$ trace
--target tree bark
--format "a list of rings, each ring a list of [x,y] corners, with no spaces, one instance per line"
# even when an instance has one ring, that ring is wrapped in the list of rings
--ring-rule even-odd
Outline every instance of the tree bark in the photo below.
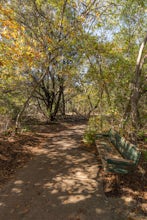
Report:
[[[64,116],[66,115],[65,104],[64,90],[63,88],[62,95],[62,104],[61,109],[62,107],[61,111],[63,117]]]
[[[64,89],[64,82],[63,78],[59,78],[58,81],[59,79],[60,85],[58,95],[57,100],[55,104],[55,107],[53,112],[50,117],[50,119],[52,122],[55,118],[59,110],[60,104],[60,103]]]
[[[140,78],[144,61],[144,57],[142,58],[143,51],[145,46],[147,42],[147,33],[140,47],[137,59],[136,66],[135,75],[133,83],[132,93],[130,98],[131,102],[131,116],[132,124],[135,129],[140,128],[141,125],[139,117],[138,102],[139,104],[141,89],[141,85]]]
[[[139,50],[137,59],[136,64],[136,68],[134,77],[133,82],[132,88],[129,100],[127,104],[123,119],[123,123],[122,127],[124,128],[127,120],[128,120],[129,117],[131,117],[132,126],[137,130],[138,129],[142,126],[141,125],[139,114],[138,104],[142,93],[141,88],[141,81],[140,81],[142,69],[145,59],[147,56],[146,54],[144,57],[142,57],[143,51],[147,42],[147,32],[146,35],[141,45]]]

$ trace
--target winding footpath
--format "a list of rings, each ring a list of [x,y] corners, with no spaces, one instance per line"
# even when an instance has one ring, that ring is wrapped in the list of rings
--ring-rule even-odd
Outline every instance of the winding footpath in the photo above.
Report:
[[[81,148],[81,143],[82,137],[85,127],[83,124],[69,124],[63,126],[58,128],[56,132],[55,131],[41,130],[35,136],[41,139],[41,143],[36,146],[29,146],[34,155],[33,159],[22,168],[17,171],[15,178],[3,187],[0,193],[0,220],[99,220],[121,220],[120,215],[113,209],[111,204],[106,199],[102,189],[102,185],[100,177],[98,175],[98,162],[95,155]]]

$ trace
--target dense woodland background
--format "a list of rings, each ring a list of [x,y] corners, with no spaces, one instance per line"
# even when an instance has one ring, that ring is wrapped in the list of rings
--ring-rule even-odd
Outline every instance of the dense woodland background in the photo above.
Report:
[[[54,0],[0,0],[0,103],[1,131],[7,132],[11,130],[16,130],[20,129],[21,123],[25,118],[30,118],[43,119],[48,121],[52,121],[57,119],[59,115],[63,117],[74,114],[80,117],[89,119],[100,130],[114,126],[123,132],[126,131],[137,134],[137,136],[144,136],[146,127],[146,76],[147,66],[146,62],[147,54],[147,6],[146,1],[140,0],[95,0],[91,1],[87,0],[62,0],[58,1]],[[95,115],[97,117],[93,119],[89,118]]]

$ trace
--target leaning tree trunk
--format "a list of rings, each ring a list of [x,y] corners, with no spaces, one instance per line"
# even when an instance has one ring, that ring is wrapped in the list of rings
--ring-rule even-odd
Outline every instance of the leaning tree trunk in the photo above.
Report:
[[[36,90],[41,83],[45,76],[46,76],[46,72],[43,74],[42,75],[32,90],[29,96],[25,102],[20,112],[18,113],[15,124],[15,133],[19,132],[18,131],[20,121],[23,114],[27,106],[28,106],[29,102],[33,96]]]
[[[35,86],[33,87],[31,92],[24,104],[20,112],[18,113],[15,124],[15,133],[17,133],[21,119],[22,116],[25,110],[29,103],[29,102],[33,96],[37,89],[40,85],[43,80],[48,73],[49,72],[49,68],[47,68],[45,72],[41,75],[40,79],[36,82]],[[54,57],[53,57],[47,62],[50,64],[55,60],[56,56]]]
[[[130,99],[131,109],[131,116],[132,124],[135,129],[139,128],[141,124],[139,118],[139,114],[138,105],[141,95],[140,97],[141,91],[141,81],[140,83],[141,73],[144,62],[146,56],[142,57],[143,51],[144,48],[147,42],[147,33],[140,47],[136,64],[135,76],[134,78],[132,91]]]
[[[123,119],[122,126],[124,129],[127,120],[131,117],[132,124],[135,129],[137,129],[141,127],[141,124],[139,114],[138,105],[141,95],[141,80],[140,82],[142,69],[146,56],[147,58],[147,55],[142,56],[144,48],[147,42],[147,33],[140,47],[137,59],[136,66],[135,74],[134,76],[132,90],[130,96],[130,98],[127,104],[124,115]]]

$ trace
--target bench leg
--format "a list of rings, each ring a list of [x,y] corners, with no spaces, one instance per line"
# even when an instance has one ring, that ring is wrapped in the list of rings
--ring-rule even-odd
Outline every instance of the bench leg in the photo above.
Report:
[[[117,174],[115,174],[116,186],[120,185],[119,184],[119,175]]]

